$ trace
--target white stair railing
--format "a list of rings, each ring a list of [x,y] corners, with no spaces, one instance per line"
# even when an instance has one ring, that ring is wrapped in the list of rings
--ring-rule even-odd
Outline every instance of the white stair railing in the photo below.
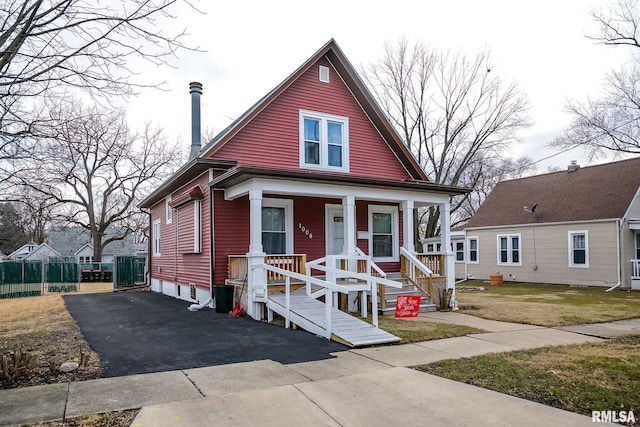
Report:
[[[640,279],[640,259],[631,259],[632,268],[631,277],[634,279]]]

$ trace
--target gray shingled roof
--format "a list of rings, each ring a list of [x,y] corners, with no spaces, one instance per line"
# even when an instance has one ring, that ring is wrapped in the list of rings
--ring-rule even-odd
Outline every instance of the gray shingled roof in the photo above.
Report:
[[[537,222],[543,223],[622,218],[629,207],[640,185],[640,158],[626,160],[588,167],[582,167],[573,172],[564,171],[499,182],[464,228],[525,224]],[[537,203],[535,215],[524,210],[525,205],[530,209]]]
[[[92,243],[89,232],[87,230],[77,227],[57,227],[50,230],[48,244],[63,256],[72,256],[87,243]],[[115,241],[108,244],[103,251],[103,255],[109,255],[132,254],[138,251],[146,251],[147,247],[146,244],[136,244],[130,239],[126,239],[121,241]],[[104,235],[108,237],[114,233],[107,231]]]

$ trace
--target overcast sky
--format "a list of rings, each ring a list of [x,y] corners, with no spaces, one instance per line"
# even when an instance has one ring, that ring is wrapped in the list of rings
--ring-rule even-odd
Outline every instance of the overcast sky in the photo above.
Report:
[[[513,158],[526,155],[537,161],[556,152],[544,145],[559,134],[569,121],[564,109],[567,98],[583,100],[587,94],[596,97],[601,89],[603,74],[628,59],[629,52],[622,47],[614,48],[597,45],[584,36],[595,32],[595,27],[587,12],[612,2],[591,0],[481,1],[413,1],[405,0],[356,2],[329,0],[306,2],[278,0],[266,1],[249,1],[195,2],[205,14],[201,15],[188,10],[180,11],[172,24],[177,28],[186,27],[190,34],[188,41],[206,51],[202,53],[182,53],[174,69],[140,69],[141,74],[150,81],[167,80],[167,92],[147,90],[129,102],[128,109],[134,125],[149,120],[164,127],[171,136],[182,138],[187,152],[190,141],[190,114],[189,81],[199,81],[203,84],[202,111],[202,127],[219,131],[284,79],[332,37],[357,69],[382,57],[384,42],[395,42],[404,35],[411,41],[420,40],[433,47],[463,51],[473,55],[485,46],[491,50],[492,70],[506,81],[516,81],[528,95],[532,105],[531,116],[534,126],[520,134],[524,142],[514,146],[511,154]],[[550,166],[564,167],[574,158],[584,165],[588,163],[578,149],[538,163],[538,173]]]

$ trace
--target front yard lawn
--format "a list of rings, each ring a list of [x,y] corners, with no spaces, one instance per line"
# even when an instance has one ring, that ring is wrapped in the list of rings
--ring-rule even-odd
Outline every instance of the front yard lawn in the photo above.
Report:
[[[640,292],[614,290],[606,293],[604,287],[573,287],[565,285],[551,285],[507,282],[502,286],[492,286],[481,281],[465,281],[458,285],[456,295],[458,300],[460,312],[492,320],[531,324],[550,327],[586,323],[594,323],[640,317]],[[474,287],[484,287],[485,291],[464,291]]]

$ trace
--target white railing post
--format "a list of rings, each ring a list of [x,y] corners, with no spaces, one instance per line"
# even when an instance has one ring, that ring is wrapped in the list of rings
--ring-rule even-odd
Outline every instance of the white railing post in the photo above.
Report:
[[[378,284],[377,280],[372,280],[371,288],[372,310],[372,320],[373,324],[377,329],[378,327],[378,297],[377,290]]]
[[[285,304],[286,308],[285,317],[285,328],[289,328],[290,326],[290,278],[289,276],[285,276]]]
[[[331,337],[331,312],[332,306],[331,302],[333,299],[333,291],[327,288],[325,291],[325,317],[326,327],[325,338],[330,339]]]

